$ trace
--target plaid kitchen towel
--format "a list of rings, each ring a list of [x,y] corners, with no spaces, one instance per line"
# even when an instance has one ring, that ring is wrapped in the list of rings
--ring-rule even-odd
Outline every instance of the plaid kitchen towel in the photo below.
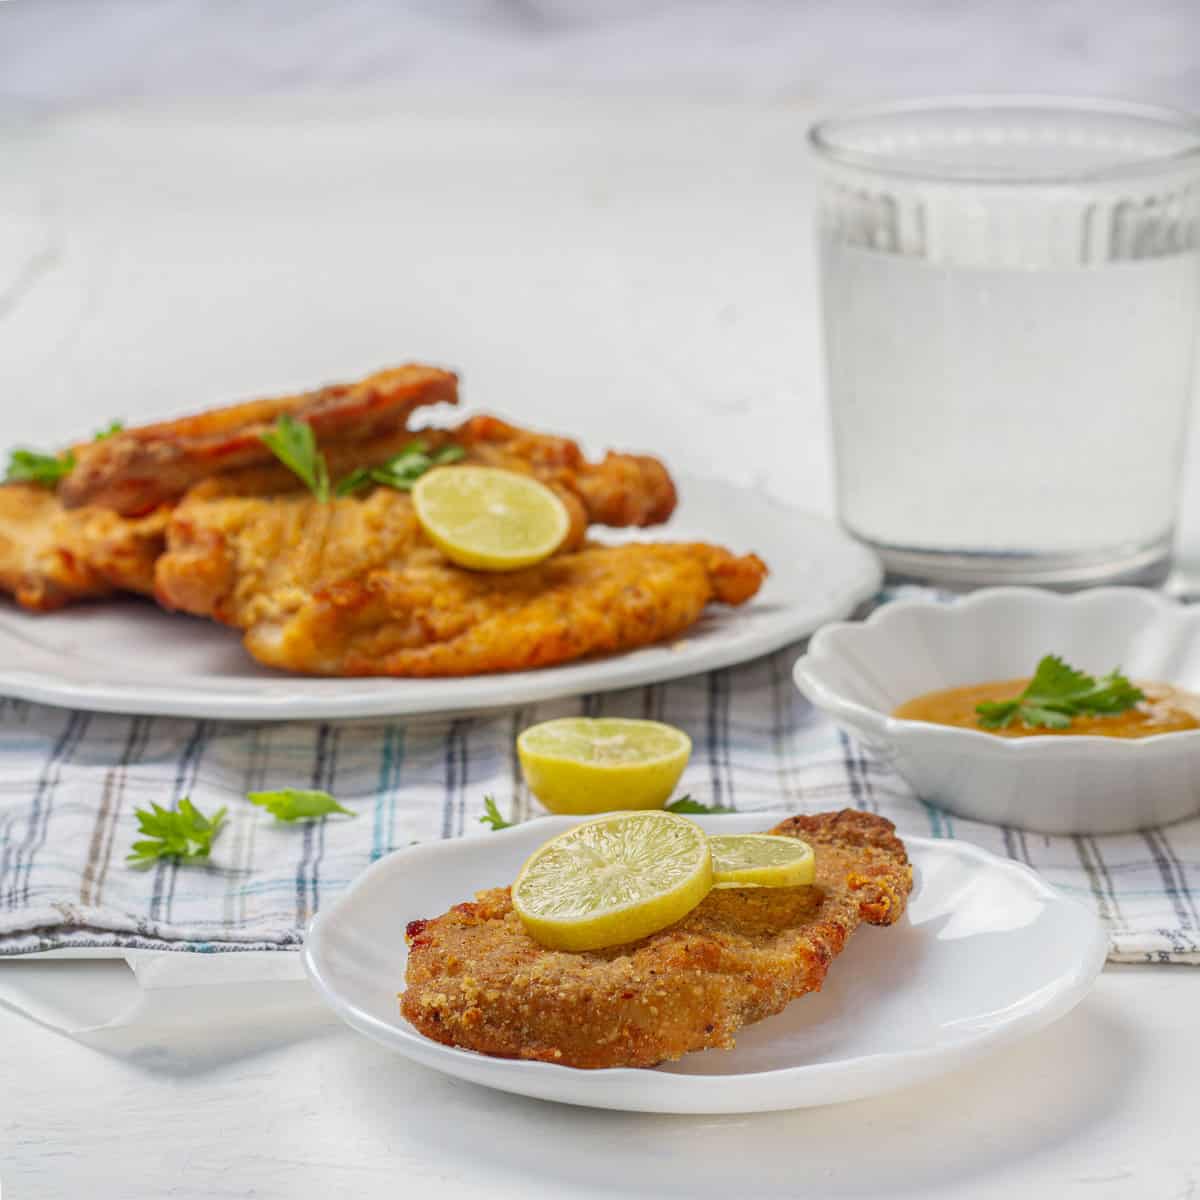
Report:
[[[479,821],[485,795],[493,795],[502,811],[521,821],[540,811],[523,786],[513,743],[519,730],[536,721],[572,714],[637,716],[669,721],[690,733],[696,749],[681,786],[702,801],[764,814],[764,828],[778,815],[853,806],[879,812],[895,821],[901,833],[963,838],[1031,865],[1061,890],[1092,903],[1109,928],[1116,961],[1200,963],[1200,819],[1124,837],[1049,837],[959,820],[919,802],[901,780],[812,709],[791,684],[796,646],[746,665],[659,685],[465,718],[345,723],[252,724],[90,714],[0,700],[0,956],[76,946],[224,951],[296,947],[307,918],[377,858],[419,840],[491,834]],[[226,805],[229,814],[207,865],[159,863],[144,871],[127,866],[125,856],[139,835],[134,810],[188,795],[204,814]],[[281,787],[325,788],[358,814],[287,827],[244,800],[246,791]]]

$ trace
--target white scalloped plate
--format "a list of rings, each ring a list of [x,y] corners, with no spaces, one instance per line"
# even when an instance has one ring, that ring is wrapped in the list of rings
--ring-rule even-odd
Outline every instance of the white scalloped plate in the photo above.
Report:
[[[411,847],[377,862],[309,925],[304,962],[318,992],[348,1025],[388,1048],[433,1069],[499,1090],[568,1103],[634,1111],[688,1113],[734,1113],[811,1106],[863,1098],[934,1077],[1063,1016],[1083,998],[1103,964],[1109,942],[1093,911],[1058,894],[1030,870],[965,843],[906,837],[917,883],[906,918],[893,929],[860,928],[832,968],[822,992],[793,1002],[785,1012],[744,1030],[733,1051],[710,1050],[652,1070],[610,1069],[591,1071],[495,1058],[434,1043],[416,1032],[400,1015],[395,993],[402,990],[407,954],[402,931],[409,920],[438,914],[482,888],[508,882],[534,847],[575,821],[552,816],[502,832]],[[759,813],[698,819],[711,833],[766,829],[777,819]]]
[[[762,555],[772,571],[758,597],[740,609],[714,607],[677,643],[548,669],[459,679],[319,679],[290,675],[259,666],[244,652],[237,633],[209,621],[163,612],[150,604],[132,601],[77,606],[48,616],[25,613],[11,605],[0,605],[0,693],[44,703],[109,712],[243,719],[327,719],[477,710],[659,682],[746,661],[804,637],[826,622],[846,616],[878,589],[882,574],[875,556],[823,518],[778,504],[765,496],[718,481],[682,480],[680,510],[668,525],[636,534],[643,540],[703,540]]]
[[[1200,693],[1200,606],[1182,605],[1146,588],[1103,588],[1067,595],[1032,588],[993,588],[951,602],[901,601],[878,608],[866,621],[830,625],[820,630],[794,668],[796,684],[811,702],[840,726],[873,747],[924,799],[969,819],[1052,834],[1113,834],[1162,825],[1200,812],[1200,729],[1130,739],[1093,736],[1033,736],[1007,740],[981,731],[895,718],[890,715],[901,702],[929,691],[1029,674],[1042,655],[1055,653],[1088,672],[1101,673],[1118,665],[1134,680],[1167,682]]]

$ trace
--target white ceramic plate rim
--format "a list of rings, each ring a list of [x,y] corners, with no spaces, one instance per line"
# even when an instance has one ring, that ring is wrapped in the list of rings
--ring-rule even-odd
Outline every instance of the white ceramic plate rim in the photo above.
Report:
[[[702,638],[683,638],[678,645],[649,647],[616,656],[532,671],[449,679],[322,679],[285,675],[227,682],[217,675],[201,686],[170,685],[147,677],[97,682],[66,679],[53,673],[58,652],[28,634],[20,635],[22,651],[45,661],[44,668],[0,667],[0,693],[35,702],[102,712],[246,720],[327,719],[468,712],[655,683],[745,662],[800,640],[828,621],[847,615],[878,591],[883,572],[875,556],[825,517],[787,506],[752,491],[720,481],[680,477],[682,495],[724,493],[730,506],[767,504],[778,511],[785,536],[763,552],[768,559],[784,553],[784,543],[803,544],[805,536],[835,550],[845,580],[825,602],[805,602],[790,596],[752,623],[737,624]],[[666,540],[681,535],[669,526],[637,532],[648,539]],[[19,637],[0,620],[0,637]]]
[[[1048,904],[1068,906],[1086,915],[1093,927],[1093,936],[1051,985],[1044,986],[985,1032],[964,1036],[936,1049],[910,1050],[849,1057],[840,1061],[746,1073],[738,1079],[770,1081],[770,1090],[756,1103],[732,1100],[727,1075],[684,1075],[632,1068],[611,1068],[582,1071],[545,1063],[496,1058],[431,1041],[413,1030],[397,1013],[396,1023],[381,1020],[342,995],[323,967],[326,928],[335,913],[381,875],[400,869],[403,862],[455,853],[463,838],[423,844],[393,853],[372,865],[327,909],[315,916],[307,927],[302,959],[310,980],[326,1003],[351,1028],[426,1066],[503,1091],[588,1106],[652,1112],[707,1113],[763,1111],[831,1102],[804,1098],[779,1101],[788,1083],[819,1083],[845,1091],[837,1099],[853,1099],[895,1089],[942,1074],[998,1045],[1045,1027],[1071,1010],[1084,997],[1106,960],[1110,941],[1093,912],[1081,903],[1054,890],[1032,869],[966,842],[905,835],[904,843],[918,871],[923,853],[956,855],[973,861],[982,869],[1007,872]],[[697,819],[710,832],[758,831],[775,816],[744,813]],[[577,818],[548,818],[535,822],[547,837],[578,822]],[[530,836],[530,823],[487,835],[496,839]],[[561,1094],[564,1071],[571,1077],[570,1095]]]
[[[1068,595],[1033,588],[1001,587],[980,590],[968,596],[945,602],[925,600],[902,600],[883,605],[862,622],[842,621],[822,626],[794,667],[795,684],[816,707],[893,739],[903,735],[968,743],[995,754],[1059,754],[1068,748],[1061,737],[1034,735],[1018,738],[999,738],[983,731],[897,718],[844,695],[822,674],[821,663],[839,656],[838,640],[855,637],[855,630],[867,626],[884,628],[897,617],[914,610],[932,611],[951,621],[958,615],[1014,598],[1033,604],[1078,606],[1102,604],[1114,597],[1135,597],[1160,617],[1200,626],[1200,605],[1194,608],[1157,593],[1134,587],[1106,587]],[[1070,748],[1086,747],[1090,754],[1123,755],[1152,752],[1166,740],[1174,747],[1200,740],[1200,729],[1157,734],[1142,738],[1118,739],[1096,735],[1077,735],[1070,738]]]

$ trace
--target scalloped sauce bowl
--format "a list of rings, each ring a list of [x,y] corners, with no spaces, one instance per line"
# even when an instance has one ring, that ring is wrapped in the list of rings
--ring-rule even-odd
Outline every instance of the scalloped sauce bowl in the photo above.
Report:
[[[966,818],[1051,834],[1101,834],[1126,832],[1179,820],[1200,812],[1200,728],[1139,738],[1069,735],[1006,738],[978,730],[895,718],[897,706],[927,692],[1029,675],[1042,655],[1053,654],[1094,675],[1118,667],[1135,682],[1165,682],[1186,691],[1200,692],[1200,607],[1183,606],[1149,590],[1111,587],[1069,596],[1030,588],[994,588],[952,602],[902,601],[879,608],[866,622],[833,624],[820,629],[795,667],[795,683],[813,705],[892,764],[922,799]]]

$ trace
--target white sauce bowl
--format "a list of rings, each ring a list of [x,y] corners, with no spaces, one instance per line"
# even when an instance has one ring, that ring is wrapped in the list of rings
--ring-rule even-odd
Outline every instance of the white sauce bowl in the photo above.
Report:
[[[993,588],[950,603],[905,600],[881,607],[864,622],[833,624],[820,629],[795,667],[795,682],[804,695],[839,726],[869,745],[898,771],[924,800],[966,818],[1051,834],[1106,834],[1165,824],[1200,813],[1200,729],[1134,739],[1071,735],[1005,738],[979,731],[891,717],[898,704],[930,691],[1030,675],[1042,655],[1055,654],[1088,673],[1100,674],[1118,667],[1134,681],[1164,682],[1200,694],[1200,608],[1181,605],[1144,588],[1105,588],[1069,596],[1030,588]]]

